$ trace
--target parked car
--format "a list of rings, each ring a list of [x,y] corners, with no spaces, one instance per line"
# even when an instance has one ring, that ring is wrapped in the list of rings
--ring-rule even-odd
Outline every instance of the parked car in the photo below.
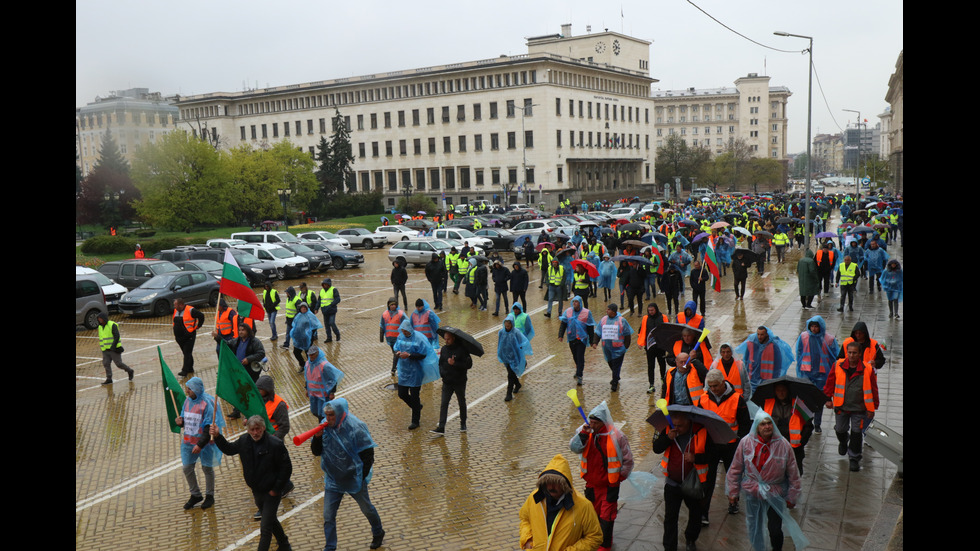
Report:
[[[399,257],[404,257],[407,263],[422,266],[430,261],[433,253],[438,255],[441,251],[449,254],[453,245],[451,241],[429,238],[414,238],[409,240],[400,242],[395,244],[389,249],[388,258],[392,262]],[[483,254],[483,250],[476,246],[477,254]],[[457,248],[458,251],[462,246],[462,243]]]
[[[127,315],[151,315],[159,317],[172,313],[174,299],[181,298],[189,305],[204,305],[217,306],[219,298],[219,281],[210,274],[202,271],[167,273],[152,278],[122,297],[119,304],[120,310]]]
[[[203,271],[207,272],[220,281],[223,270],[223,265],[222,263],[206,259],[197,259],[195,260],[186,260],[174,262],[182,271]]]
[[[114,311],[118,310],[117,304],[122,295],[126,293],[127,289],[123,286],[110,279],[96,270],[81,266],[76,266],[76,276],[81,275],[85,275],[94,278],[99,284],[102,290],[106,305],[110,311]]]
[[[212,248],[206,251],[194,251],[189,254],[191,261],[200,260],[208,260],[220,263],[224,262],[225,251],[230,251],[235,261],[252,286],[261,286],[267,281],[272,281],[284,278],[285,274],[284,266],[278,266],[274,263],[260,260],[255,256],[243,250],[232,247],[227,249]]]
[[[405,240],[419,236],[419,232],[402,225],[390,225],[386,226],[378,226],[375,231],[377,233],[387,235],[387,243],[395,243],[399,241]]]
[[[427,231],[435,227],[436,225],[433,221],[421,219],[416,219],[410,220],[403,221],[401,225],[406,227],[412,230],[421,231]]]
[[[556,220],[546,219],[528,220],[521,222],[510,230],[517,236],[527,234],[538,234],[543,230],[547,232],[553,232],[565,226]]]
[[[492,239],[485,237],[480,237],[468,230],[460,228],[447,228],[443,229],[438,229],[433,231],[433,237],[439,239],[454,239],[460,241],[467,242],[471,245],[478,246],[486,250],[493,249],[494,243]]]
[[[370,249],[376,246],[382,246],[388,242],[388,235],[372,232],[364,228],[348,228],[337,231],[338,236],[348,240],[352,247],[363,247],[366,249]]]
[[[238,239],[243,240],[249,243],[264,243],[279,244],[288,243],[292,244],[299,243],[301,239],[286,231],[258,231],[254,232],[238,232],[231,235],[231,239]]]
[[[345,249],[350,249],[351,245],[348,240],[333,233],[325,231],[314,231],[312,232],[305,232],[298,235],[301,240],[314,241],[322,242],[323,241],[329,242],[337,245]]]
[[[197,246],[193,244],[188,246],[181,246],[170,249],[162,250],[154,254],[151,258],[173,262],[188,260],[191,252],[199,250],[208,250],[212,248],[204,245]]]
[[[328,252],[331,256],[333,268],[339,270],[348,266],[357,267],[364,263],[364,258],[363,254],[343,247],[331,241],[311,241],[304,244],[309,247],[318,250]]]
[[[214,248],[221,248],[221,249],[234,247],[235,245],[246,244],[247,242],[243,240],[239,239],[211,239],[206,242],[206,246]]]
[[[483,237],[492,241],[492,249],[497,250],[510,250],[517,236],[510,231],[505,229],[488,228],[484,228],[473,232],[479,237]]]
[[[130,290],[134,289],[155,276],[166,273],[180,271],[179,267],[167,260],[145,259],[132,259],[108,262],[99,267],[99,272]]]
[[[76,326],[83,325],[88,329],[96,329],[98,325],[98,315],[102,313],[109,314],[102,288],[98,280],[92,274],[76,274]]]
[[[332,266],[332,259],[329,252],[324,252],[313,249],[302,242],[297,244],[282,244],[281,246],[306,259],[309,261],[311,271],[319,269],[322,273]]]
[[[266,243],[249,243],[245,245],[239,245],[234,248],[249,252],[261,260],[272,262],[284,270],[284,277],[289,278],[294,278],[301,277],[309,273],[310,269],[310,265],[309,261],[278,245]]]

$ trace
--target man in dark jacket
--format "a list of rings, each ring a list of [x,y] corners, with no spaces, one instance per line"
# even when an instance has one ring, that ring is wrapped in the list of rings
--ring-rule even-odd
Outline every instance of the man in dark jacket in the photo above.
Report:
[[[405,312],[409,311],[407,304],[406,286],[408,277],[407,271],[405,267],[405,262],[403,257],[398,257],[393,263],[393,268],[391,272],[390,279],[393,286],[394,295],[397,300],[399,292],[401,293],[403,299]]]
[[[492,316],[499,316],[499,309],[501,296],[503,296],[505,311],[507,313],[510,309],[507,293],[508,282],[511,278],[511,273],[503,264],[500,259],[494,261],[492,271],[491,269],[494,286],[495,296],[495,310]]]
[[[183,364],[178,376],[186,376],[194,373],[194,365],[193,350],[196,339],[196,331],[205,324],[205,315],[195,308],[187,305],[181,297],[174,300],[173,329],[175,339],[183,354]]]
[[[744,300],[745,288],[748,275],[748,268],[752,264],[743,250],[736,250],[731,264],[733,276],[735,293],[736,293],[736,300],[740,299]]]
[[[269,549],[274,534],[279,550],[291,551],[291,546],[277,517],[277,513],[283,492],[289,481],[292,471],[292,465],[284,443],[277,437],[266,434],[264,421],[261,416],[253,415],[246,423],[248,434],[242,436],[232,444],[226,441],[215,424],[211,424],[210,433],[219,449],[226,455],[240,455],[244,479],[252,491],[255,502],[262,512],[262,520],[260,531],[259,551],[265,551]]]
[[[479,311],[486,311],[488,306],[488,272],[485,260],[479,260],[477,264],[477,270],[475,279],[476,285],[477,298],[479,299]]]
[[[257,387],[264,403],[267,415],[273,426],[274,431],[273,436],[284,442],[290,429],[290,424],[288,412],[288,404],[276,393],[274,380],[269,375],[261,375],[256,382]],[[294,489],[294,484],[289,480],[279,496],[284,497]],[[253,520],[261,520],[262,512],[261,508],[253,515]]]
[[[458,343],[456,335],[447,331],[443,333],[444,344],[440,349],[439,367],[442,380],[442,394],[441,399],[439,425],[430,432],[440,436],[444,434],[447,420],[449,403],[453,395],[456,395],[459,407],[460,427],[460,432],[466,432],[467,408],[466,404],[465,391],[468,370],[472,368],[473,362],[469,353],[462,345]]]
[[[432,289],[434,306],[435,310],[443,310],[443,292],[445,287],[446,273],[445,262],[437,255],[433,252],[430,262],[426,264],[425,271],[426,278]]]
[[[515,261],[513,265],[513,270],[510,274],[510,289],[512,296],[514,305],[520,298],[524,311],[527,311],[526,294],[529,284],[529,272],[525,269],[523,269],[519,261]]]
[[[701,395],[697,404],[701,408],[716,413],[728,422],[730,426],[735,423],[736,438],[726,443],[713,443],[706,448],[709,458],[707,480],[705,487],[705,497],[702,501],[702,525],[708,525],[708,509],[714,489],[718,463],[720,460],[725,464],[726,473],[732,464],[739,440],[749,433],[752,423],[745,400],[725,378],[723,372],[717,369],[711,369],[705,377],[707,391]],[[729,514],[735,514],[739,507],[735,504],[729,507]]]

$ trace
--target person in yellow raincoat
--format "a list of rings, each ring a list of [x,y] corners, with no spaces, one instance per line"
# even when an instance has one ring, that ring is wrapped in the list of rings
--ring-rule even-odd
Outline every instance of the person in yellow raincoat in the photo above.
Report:
[[[520,549],[548,550],[595,551],[603,541],[602,530],[591,502],[573,488],[571,470],[568,460],[559,453],[548,464],[545,470],[539,475],[536,490],[528,496],[520,511]]]

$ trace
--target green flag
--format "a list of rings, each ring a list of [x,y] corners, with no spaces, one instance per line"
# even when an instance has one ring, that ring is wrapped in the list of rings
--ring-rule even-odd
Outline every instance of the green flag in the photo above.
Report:
[[[268,418],[263,400],[254,382],[226,342],[222,341],[220,345],[218,374],[217,376],[216,395],[234,406],[247,418],[253,415],[259,415],[266,421],[266,431],[270,434],[274,433],[274,429]]]
[[[162,353],[159,346],[157,346],[161,368],[164,393],[164,401],[171,432],[179,434],[183,428],[176,424],[175,419],[181,415],[185,396],[183,389],[163,359]]]

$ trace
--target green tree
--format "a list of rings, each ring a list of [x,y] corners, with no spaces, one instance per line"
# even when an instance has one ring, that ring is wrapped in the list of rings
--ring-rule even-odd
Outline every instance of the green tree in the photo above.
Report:
[[[316,164],[311,155],[297,148],[287,140],[277,143],[269,149],[262,152],[260,177],[268,182],[279,198],[282,189],[288,199],[286,207],[291,212],[307,212],[317,195],[318,183],[315,173]]]
[[[323,136],[317,147],[316,161],[320,163],[316,173],[318,188],[313,210],[318,214],[326,212],[329,203],[333,195],[344,192],[345,186],[349,192],[354,192],[354,175],[352,166],[354,159],[350,138],[350,132],[345,120],[338,109],[331,121],[333,133],[329,142]]]
[[[104,227],[115,227],[133,219],[136,214],[131,202],[140,198],[140,194],[130,178],[130,165],[122,155],[117,143],[112,135],[111,129],[107,129],[101,140],[99,158],[89,175],[80,183],[80,191],[77,197],[76,210],[80,223],[98,224]]]
[[[436,203],[429,197],[421,193],[416,193],[407,198],[403,197],[398,200],[397,207],[397,211],[410,215],[414,215],[419,211],[423,211],[430,215],[438,211]]]
[[[196,225],[228,224],[234,220],[232,206],[235,190],[222,154],[217,151],[209,144],[185,131],[176,130],[159,137],[156,143],[144,145],[135,155],[132,171],[133,180],[143,196],[135,205],[140,215],[149,223],[171,229],[188,231]]]
[[[687,145],[686,141],[679,136],[675,134],[669,136],[664,145],[657,149],[655,171],[658,180],[663,183],[674,183],[676,177],[680,177],[683,186],[690,186],[691,178],[699,179],[710,161],[710,150],[702,146],[691,147]]]
[[[805,153],[798,155],[795,159],[793,169],[793,177],[802,179],[806,178],[807,167],[808,157]]]

